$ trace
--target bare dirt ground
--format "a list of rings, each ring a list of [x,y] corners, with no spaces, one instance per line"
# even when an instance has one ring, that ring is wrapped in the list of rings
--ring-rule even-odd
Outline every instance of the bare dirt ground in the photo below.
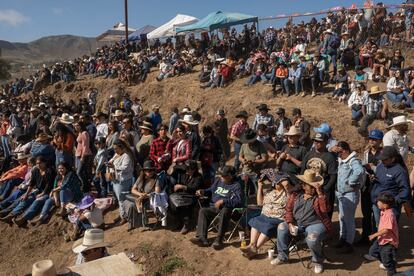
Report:
[[[160,105],[163,118],[167,122],[171,107],[177,106],[181,109],[187,104],[194,110],[198,110],[203,116],[202,124],[212,121],[218,108],[225,108],[230,124],[239,110],[247,110],[251,116],[248,122],[252,122],[258,104],[264,102],[270,106],[273,114],[275,109],[280,106],[286,109],[289,117],[293,107],[300,107],[305,118],[309,120],[313,127],[323,122],[328,122],[334,129],[333,135],[338,139],[348,141],[356,151],[361,152],[366,144],[365,140],[359,136],[355,128],[350,123],[350,111],[347,106],[331,100],[325,95],[314,97],[272,97],[271,87],[260,84],[247,88],[243,86],[245,80],[238,80],[226,88],[207,91],[200,89],[196,73],[174,78],[161,82],[155,80],[156,73],[151,73],[146,83],[130,87],[125,87],[115,80],[91,79],[80,80],[74,84],[67,85],[60,83],[46,89],[47,93],[66,100],[84,98],[90,88],[97,88],[100,92],[97,105],[102,108],[111,93],[116,95],[120,86],[133,96],[141,97],[144,108],[148,109],[154,102]],[[258,260],[249,261],[240,255],[239,242],[236,238],[221,251],[215,251],[211,248],[198,248],[189,242],[189,238],[194,236],[194,231],[185,236],[169,230],[158,230],[151,232],[140,232],[136,230],[130,233],[126,232],[127,225],[108,229],[105,233],[106,239],[114,245],[108,252],[113,253],[123,252],[133,253],[137,262],[142,264],[145,275],[167,274],[186,275],[312,275],[313,271],[304,268],[294,254],[291,259],[291,264],[275,267],[270,265],[266,251],[272,244],[267,244]],[[75,257],[71,250],[71,244],[63,241],[62,232],[68,224],[54,217],[51,222],[36,229],[21,229],[0,223],[0,275],[23,275],[30,272],[32,263],[42,259],[51,258],[59,268],[72,265]],[[368,248],[357,248],[352,255],[338,255],[333,248],[327,247],[326,253],[332,262],[326,262],[324,275],[383,275],[378,262],[364,263],[362,255],[368,252]],[[401,246],[398,252],[399,272],[414,267],[414,257],[412,233],[414,225],[413,220],[403,215],[400,228]],[[107,224],[116,216],[117,212],[112,210],[106,217]],[[375,122],[373,126],[386,130],[384,122]],[[357,218],[357,226],[361,225],[361,214],[358,209]],[[308,261],[309,252],[299,252]],[[338,228],[337,218],[334,214],[334,225]],[[412,138],[414,125],[409,132]],[[411,158],[409,164],[413,163]]]

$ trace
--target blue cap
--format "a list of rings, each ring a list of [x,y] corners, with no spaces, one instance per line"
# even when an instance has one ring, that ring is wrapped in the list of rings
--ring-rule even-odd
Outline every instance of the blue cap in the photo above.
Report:
[[[381,130],[377,129],[374,129],[370,131],[368,136],[370,139],[381,140],[383,139],[384,135],[384,134]]]
[[[313,132],[320,133],[331,134],[332,132],[332,128],[326,123],[322,123],[319,127],[312,129],[315,131]]]

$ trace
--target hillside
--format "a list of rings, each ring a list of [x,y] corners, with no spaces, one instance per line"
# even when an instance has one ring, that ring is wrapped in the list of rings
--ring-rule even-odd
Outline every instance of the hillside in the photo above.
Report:
[[[98,44],[95,38],[91,38],[69,35],[60,35],[56,36],[52,36],[44,37],[28,43],[16,43],[0,40],[0,46],[2,57],[13,63],[16,63],[24,65],[31,64],[44,63],[67,60],[81,56],[95,50]]]

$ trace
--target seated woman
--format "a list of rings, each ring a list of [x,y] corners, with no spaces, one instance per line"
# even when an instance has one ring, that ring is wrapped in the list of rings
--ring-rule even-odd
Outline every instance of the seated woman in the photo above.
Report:
[[[403,100],[404,101],[407,101],[407,96],[409,93],[407,87],[406,87],[401,73],[399,69],[395,71],[390,71],[390,78],[387,84],[387,93],[386,95],[389,101],[390,101],[394,104],[401,104]]]
[[[180,222],[183,226],[181,230],[181,234],[185,235],[190,231],[189,224],[193,213],[193,209],[196,203],[195,192],[203,186],[203,176],[199,173],[198,168],[197,162],[194,160],[187,160],[185,163],[185,173],[176,173],[172,176],[171,181],[171,186],[172,190],[169,199],[170,204],[172,211],[176,216]]]
[[[338,99],[339,103],[345,100],[346,96],[349,92],[349,81],[350,79],[348,74],[343,66],[339,66],[337,67],[338,73],[333,78],[333,80],[335,84],[335,89],[333,92],[333,99]]]
[[[373,67],[373,75],[372,77],[373,81],[377,81],[375,82],[381,81],[385,82],[386,80],[385,72],[387,63],[387,58],[383,50],[379,48],[375,54],[373,62],[374,62]]]
[[[60,208],[58,215],[62,217],[65,217],[67,213],[66,206],[69,203],[75,203],[79,202],[82,198],[81,186],[81,182],[79,178],[76,173],[72,171],[68,164],[62,161],[57,168],[57,175],[54,182],[54,186],[50,194],[43,207],[39,217],[36,219],[31,221],[30,224],[34,226],[37,226],[45,222],[50,216],[51,211],[53,208],[55,206]]]
[[[126,219],[129,223],[128,232],[136,228],[142,227],[146,228],[148,224],[147,210],[151,209],[150,200],[150,194],[155,192],[156,193],[161,193],[163,186],[161,182],[157,177],[156,170],[152,160],[148,160],[144,162],[142,170],[137,180],[133,186],[131,192],[134,201],[131,200],[131,197],[127,197],[127,200],[124,201],[122,205],[126,215]],[[166,223],[166,217],[163,221],[163,223]]]
[[[285,215],[285,208],[288,201],[289,192],[291,187],[288,174],[276,173],[271,169],[272,173],[268,176],[262,176],[261,179],[267,178],[271,181],[272,189],[265,194],[263,188],[264,180],[258,180],[257,204],[262,207],[262,211],[260,215],[249,220],[249,224],[251,227],[250,244],[245,248],[240,248],[244,256],[251,259],[257,255],[258,249],[270,239],[276,237],[278,225],[282,222]]]
[[[313,170],[305,170],[303,175],[298,175],[297,178],[301,182],[303,190],[290,194],[286,208],[285,222],[279,224],[277,232],[277,244],[278,256],[270,262],[273,265],[279,265],[288,262],[289,246],[289,241],[294,237],[304,234],[308,246],[311,252],[314,265],[314,272],[318,274],[323,272],[323,263],[322,242],[326,235],[332,231],[332,225],[328,213],[331,207],[322,189],[323,178],[315,173]]]

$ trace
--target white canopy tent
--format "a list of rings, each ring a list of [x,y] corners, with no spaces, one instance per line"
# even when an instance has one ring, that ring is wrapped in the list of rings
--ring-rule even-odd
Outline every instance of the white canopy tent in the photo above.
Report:
[[[125,25],[122,23],[118,22],[113,28],[106,31],[97,37],[97,41],[108,42],[112,42],[119,41],[125,38]],[[132,28],[128,28],[128,34],[130,34],[136,30]]]
[[[147,35],[147,39],[154,39],[166,37],[171,37],[176,35],[175,32],[175,27],[181,26],[185,26],[196,22],[199,20],[193,16],[178,14],[175,17],[168,22],[149,33]]]

